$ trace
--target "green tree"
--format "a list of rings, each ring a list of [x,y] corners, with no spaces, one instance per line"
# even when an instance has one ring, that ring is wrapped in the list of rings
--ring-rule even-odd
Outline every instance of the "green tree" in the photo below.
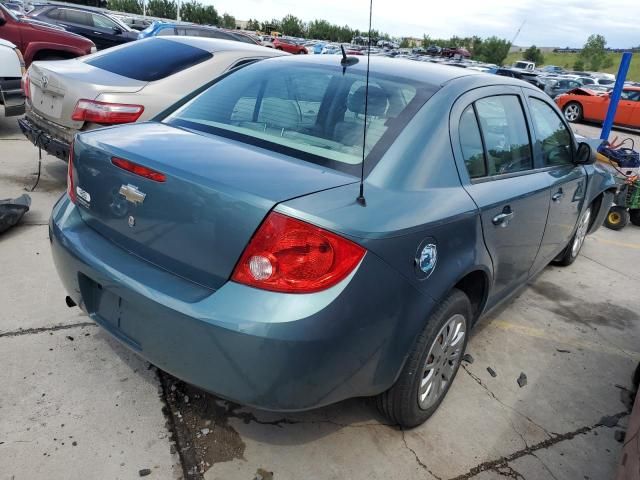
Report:
[[[401,47],[399,48],[410,48],[411,45],[408,38],[407,37],[403,37],[401,41],[399,46]]]
[[[249,21],[247,23],[246,29],[252,31],[259,31],[261,27],[260,22],[257,20],[249,19]]]
[[[477,58],[488,63],[492,63],[498,65],[502,65],[508,54],[512,43],[504,39],[501,39],[495,36],[492,36],[484,40],[480,49],[480,53]]]
[[[143,15],[143,7],[141,1],[137,0],[109,0],[107,5],[110,10],[135,14]]]
[[[585,65],[583,60],[579,58],[574,62],[574,63],[573,67],[574,71],[584,71],[585,69]]]
[[[607,69],[613,66],[614,65],[614,61],[611,55],[606,55],[606,56],[603,62],[602,67],[603,69]]]
[[[540,49],[533,45],[525,50],[522,57],[526,60],[533,62],[537,64],[544,64],[544,57]]]
[[[171,0],[149,0],[147,4],[147,14],[151,16],[169,19],[176,19],[177,15],[177,6],[175,1]]]
[[[288,14],[282,19],[281,24],[281,32],[285,35],[300,37],[304,34],[305,28],[304,22],[300,19],[290,14]]]
[[[602,67],[607,55],[605,50],[606,44],[606,40],[604,36],[597,34],[591,34],[588,38],[579,56],[579,57],[587,68],[596,71]]]
[[[236,27],[236,21],[235,17],[229,14],[225,13],[224,13],[222,17],[220,22],[220,26],[230,29],[235,29]]]

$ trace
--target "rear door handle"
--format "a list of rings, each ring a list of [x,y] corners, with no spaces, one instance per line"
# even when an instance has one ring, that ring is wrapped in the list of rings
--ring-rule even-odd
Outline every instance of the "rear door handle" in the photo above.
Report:
[[[558,192],[557,192],[551,197],[553,202],[558,202],[564,197],[564,193],[562,189],[559,189]]]
[[[506,227],[515,215],[509,206],[504,208],[502,213],[497,215],[493,217],[492,222],[495,226]]]

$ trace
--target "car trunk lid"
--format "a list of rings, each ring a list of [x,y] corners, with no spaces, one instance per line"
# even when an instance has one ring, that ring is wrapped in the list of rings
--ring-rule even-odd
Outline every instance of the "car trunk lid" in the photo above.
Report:
[[[85,122],[72,120],[72,115],[78,100],[83,99],[93,100],[99,95],[105,93],[134,93],[139,91],[145,86],[146,82],[132,79],[103,70],[76,59],[71,60],[34,62],[29,69],[29,76],[31,95],[30,106],[37,114],[50,121],[68,128],[81,129]]]
[[[358,181],[355,177],[299,160],[221,137],[188,131],[157,123],[141,123],[117,128],[107,128],[80,135],[75,142],[74,181],[79,193],[77,201],[83,220],[94,229],[125,250],[177,275],[213,289],[220,287],[230,276],[237,261],[249,240],[269,211],[279,202]],[[166,175],[165,182],[153,181],[113,165],[114,156]]]

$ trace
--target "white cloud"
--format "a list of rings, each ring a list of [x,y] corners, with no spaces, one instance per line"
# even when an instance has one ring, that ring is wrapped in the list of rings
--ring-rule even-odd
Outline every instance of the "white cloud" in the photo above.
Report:
[[[558,46],[581,46],[592,32],[603,34],[611,47],[627,47],[640,45],[640,15],[637,0],[456,0],[452,2],[429,0],[373,0],[373,28],[395,35],[421,36],[425,33],[433,37],[441,37],[478,35],[483,37],[494,35],[512,40],[520,24],[525,23],[515,43],[519,45]],[[366,30],[368,19],[369,0],[319,0],[303,2],[292,0],[202,0],[206,3],[212,3],[220,13],[228,12],[239,19],[257,18],[261,20],[280,18],[290,13],[304,20],[323,19],[339,24]]]

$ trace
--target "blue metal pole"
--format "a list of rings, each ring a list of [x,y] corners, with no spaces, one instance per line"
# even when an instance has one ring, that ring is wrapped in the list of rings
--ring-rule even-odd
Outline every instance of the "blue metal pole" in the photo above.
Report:
[[[632,57],[632,52],[624,52],[621,61],[614,88],[610,96],[610,102],[601,133],[600,139],[604,140],[608,140],[613,124],[618,105],[621,95]]]

